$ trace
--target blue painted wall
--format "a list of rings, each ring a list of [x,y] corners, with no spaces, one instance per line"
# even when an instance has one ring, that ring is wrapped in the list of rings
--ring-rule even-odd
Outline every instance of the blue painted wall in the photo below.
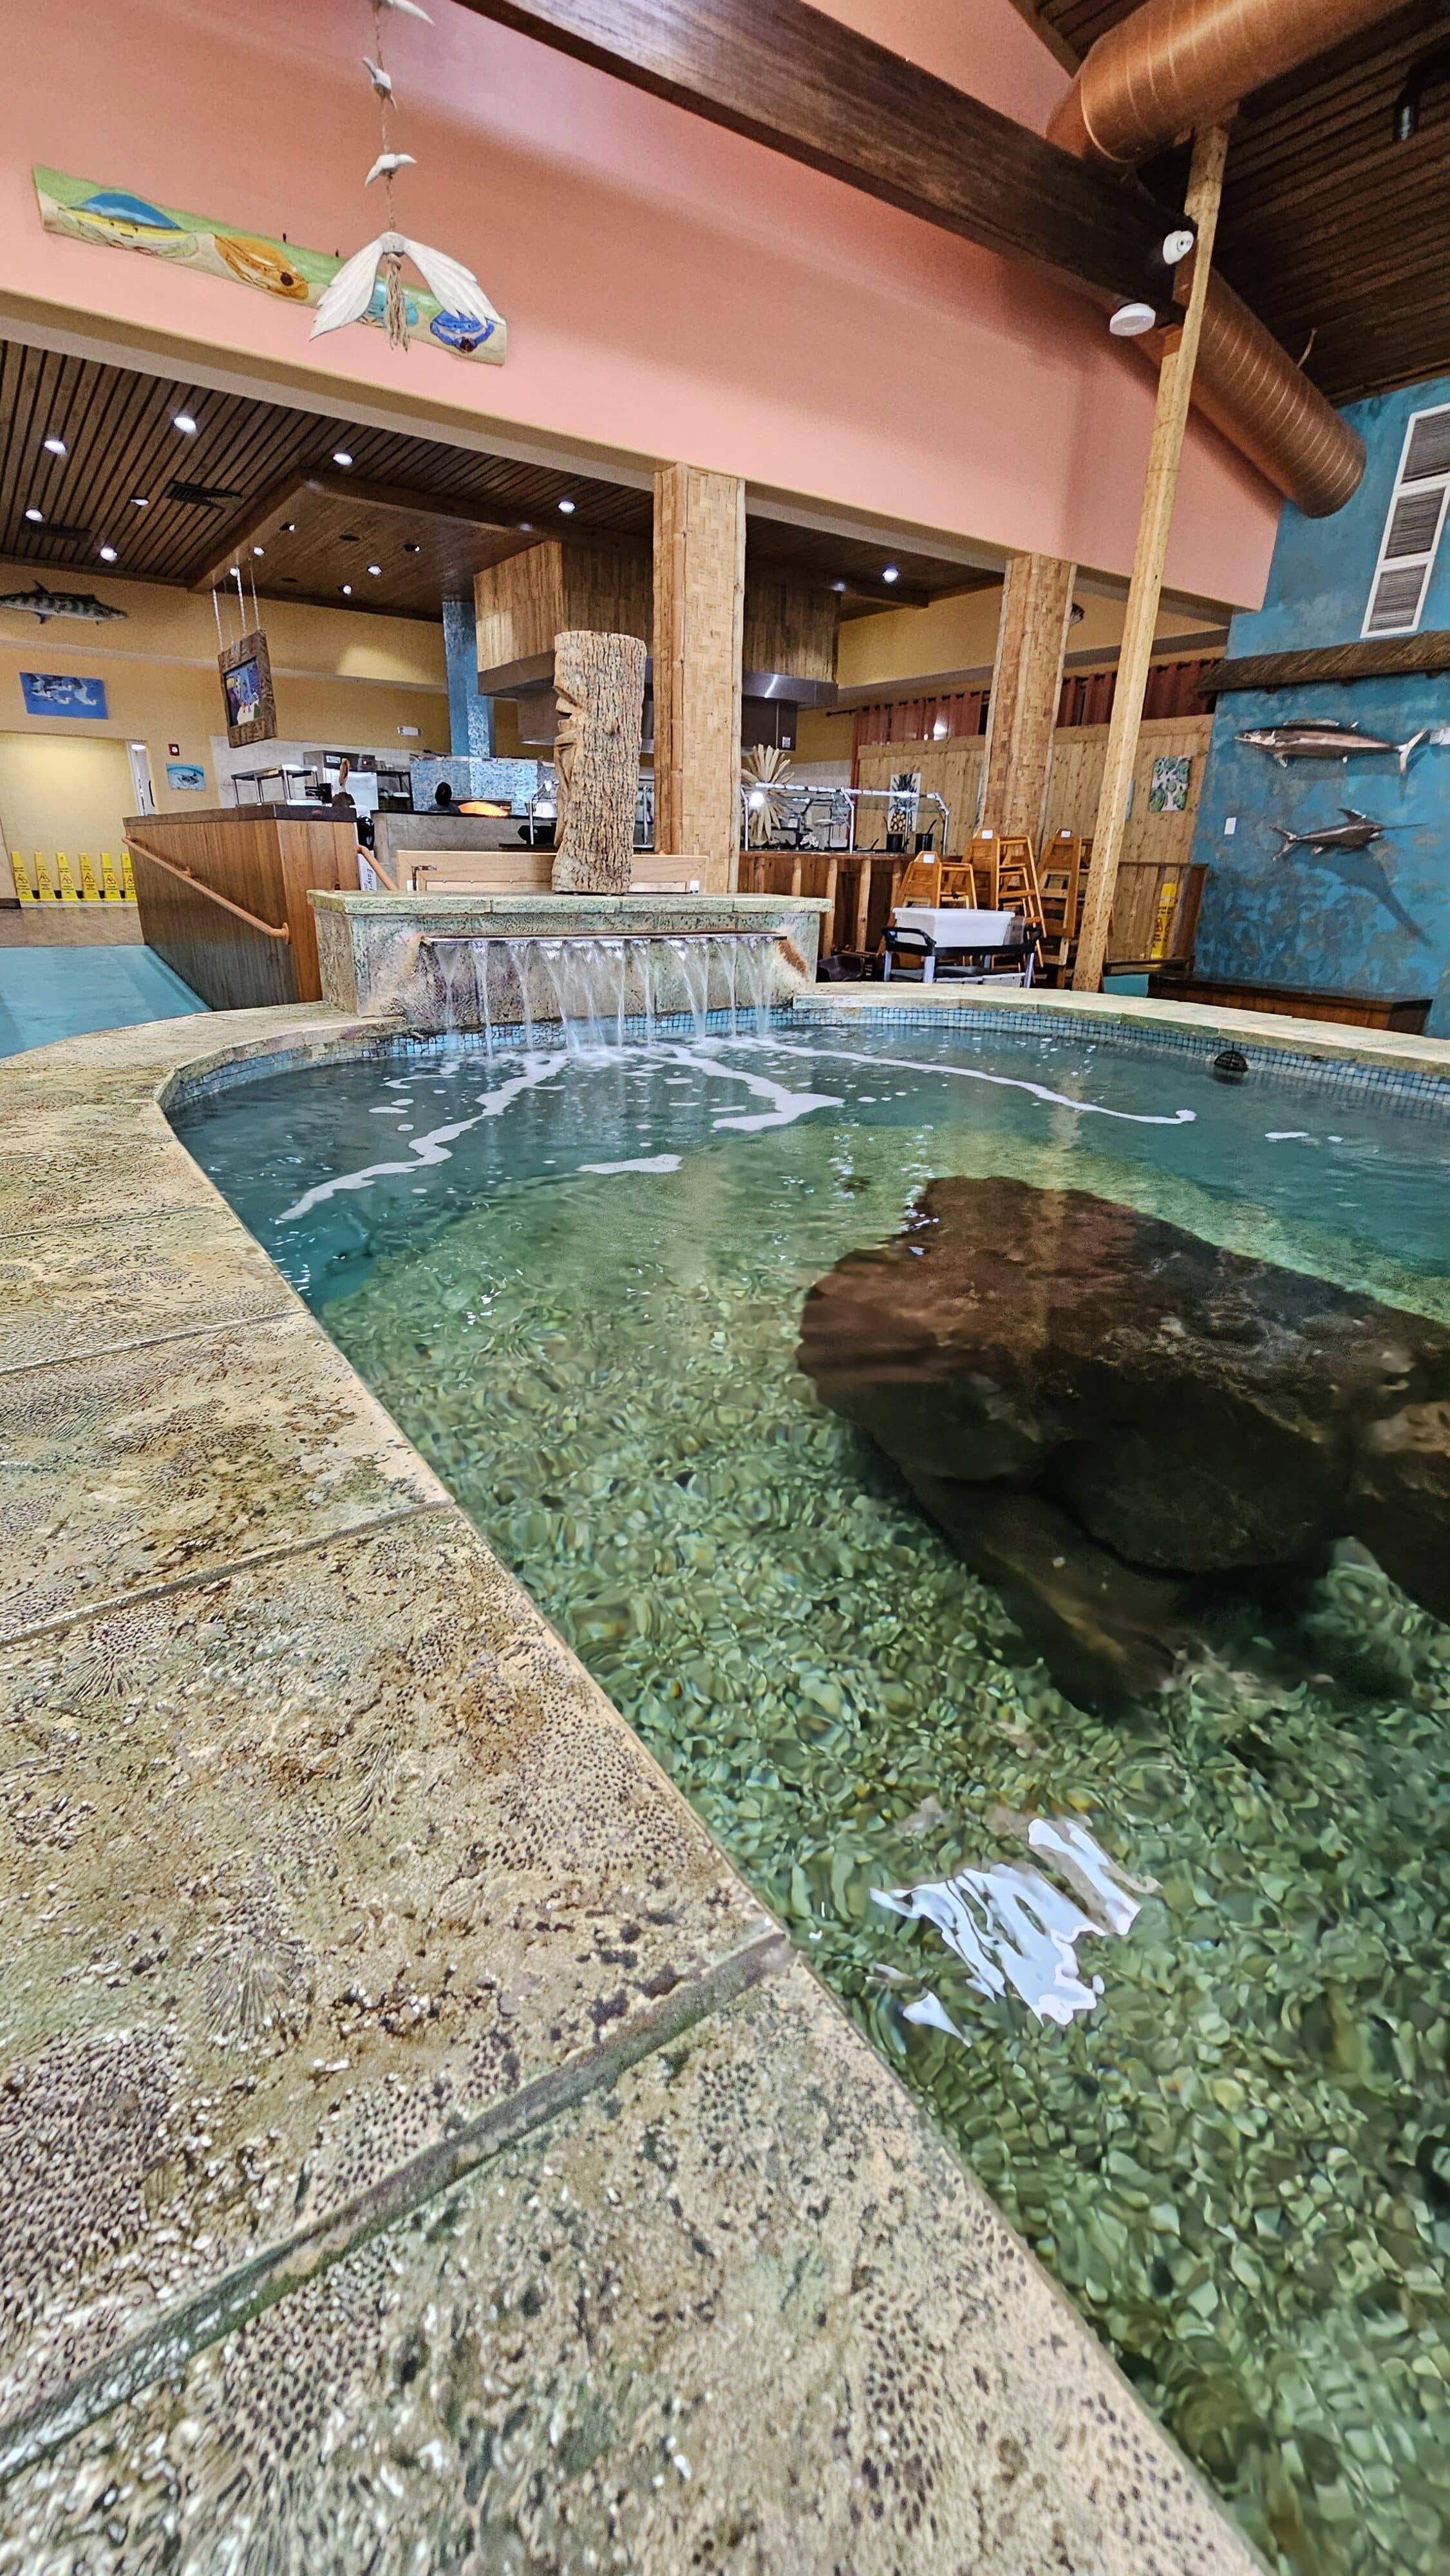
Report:
[[[1434,996],[1430,1031],[1450,1038],[1450,745],[1423,747],[1402,780],[1393,757],[1330,763],[1294,761],[1282,770],[1265,754],[1236,742],[1238,732],[1309,716],[1326,717],[1399,742],[1425,727],[1450,725],[1450,677],[1412,677],[1223,697],[1218,704],[1192,854],[1210,866],[1196,955],[1201,973],[1395,997]],[[1409,414],[1450,399],[1450,376],[1353,405],[1346,414],[1366,441],[1368,468],[1356,498],[1332,518],[1315,521],[1284,504],[1264,609],[1233,619],[1227,653],[1234,657],[1358,641]],[[1393,828],[1363,858],[1318,856],[1303,848],[1281,859],[1274,823],[1292,831],[1339,819],[1347,805]],[[1420,627],[1450,629],[1450,538],[1447,534],[1431,579]],[[1238,818],[1232,838],[1223,831],[1228,817]]]

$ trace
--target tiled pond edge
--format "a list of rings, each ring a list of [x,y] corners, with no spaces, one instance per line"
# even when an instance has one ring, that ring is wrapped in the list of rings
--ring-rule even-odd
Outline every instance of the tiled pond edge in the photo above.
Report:
[[[41,2461],[125,2464],[153,2393],[210,2345],[244,2353],[261,2320],[537,2135],[570,2138],[570,2114],[607,2097],[617,2111],[606,2200],[625,2190],[628,2148],[665,2173],[689,2145],[667,2097],[697,2063],[710,2100],[750,2098],[735,2186],[706,2184],[693,2224],[689,2367],[728,2404],[739,2494],[679,2502],[722,2514],[775,2477],[801,2569],[931,2570],[962,2557],[997,2576],[1058,2564],[1080,2576],[1214,2576],[1255,2562],[1087,2332],[839,2010],[822,1996],[642,1749],[358,1381],[170,1133],[160,1102],[200,1079],[387,1045],[391,1031],[308,1007],[157,1024],[44,1049],[0,1069],[0,1266],[43,1345],[0,1377],[13,1542],[0,1633],[6,1777],[26,1826],[0,1862],[9,1972],[0,2037],[0,2125],[17,2207],[0,2325],[0,2510],[33,2569],[75,2565]],[[771,2328],[833,2354],[832,2406],[803,2425],[784,2471],[759,2457],[776,2421],[767,2345],[713,2340],[710,2321],[746,2254],[731,2219],[747,2169],[759,2198],[750,2238]],[[910,2379],[927,2353],[941,2411],[928,2464],[882,2485],[881,2457],[906,2438],[883,2391]],[[868,2245],[822,2305],[795,2313],[801,2262],[851,2247]],[[122,1345],[102,1291],[138,1235],[150,1248],[125,1290],[134,1332]],[[691,2561],[680,2521],[619,2563],[662,2576]],[[856,2535],[843,2544],[808,2501],[814,2479]],[[617,2327],[594,2336],[577,2370],[604,2374]],[[649,2273],[624,2285],[623,2310],[650,2312]],[[226,2435],[209,2417],[187,2439],[199,2458]],[[800,2107],[830,2101],[823,2145]]]

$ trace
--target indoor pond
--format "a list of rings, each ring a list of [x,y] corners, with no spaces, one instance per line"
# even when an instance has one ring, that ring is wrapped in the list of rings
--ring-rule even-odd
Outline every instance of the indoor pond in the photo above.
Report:
[[[1450,2566],[1450,1638],[1442,1623],[1450,1509],[1450,1124],[1431,1094],[1283,1069],[1224,1084],[1201,1048],[929,1024],[924,1011],[881,1022],[751,1020],[492,1051],[459,1039],[222,1086],[176,1112],[179,1134],[1085,2314],[1275,2568],[1302,2576],[1386,2576]]]

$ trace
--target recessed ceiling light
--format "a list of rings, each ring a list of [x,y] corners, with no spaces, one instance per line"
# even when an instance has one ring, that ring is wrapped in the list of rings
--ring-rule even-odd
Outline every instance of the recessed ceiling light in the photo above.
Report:
[[[332,462],[339,467],[345,469],[351,467],[354,461],[353,456],[350,452],[343,450],[333,451]]]
[[[114,563],[118,558],[118,551],[114,546],[107,544],[99,548],[100,560],[109,563]]]
[[[521,533],[534,533],[533,523],[527,522],[519,522],[519,529]]]
[[[263,546],[259,544],[253,544],[252,551],[254,557],[260,557],[264,556],[265,550]]]
[[[67,455],[67,447],[65,441],[54,435],[45,437],[43,444],[45,451],[56,457],[63,458]]]
[[[187,435],[196,434],[197,423],[194,417],[185,412],[179,412],[172,418],[172,425],[177,431]]]
[[[415,555],[421,551],[420,544],[415,541],[405,541],[403,545],[403,551],[408,554]]]
[[[1145,302],[1128,301],[1118,307],[1109,318],[1109,329],[1112,336],[1125,337],[1141,336],[1155,327],[1157,317],[1153,307]]]
[[[352,596],[352,585],[349,583],[345,583],[340,586],[342,595],[347,596]]]
[[[296,523],[292,522],[281,523],[280,533],[295,533]]]
[[[382,571],[382,567],[376,563],[370,563],[367,568],[370,575],[377,577],[381,575]]]
[[[149,499],[145,496],[133,496],[131,506],[141,509],[149,507]]]
[[[573,499],[565,497],[560,499],[558,506],[560,512],[566,515],[574,514],[577,505]]]
[[[849,586],[845,580],[839,579],[832,582],[831,587],[836,594],[844,594]]]
[[[43,512],[37,507],[31,506],[26,508],[24,515],[27,521],[37,524],[43,524]]]
[[[894,584],[899,578],[899,568],[892,563],[883,568],[882,577],[883,581],[888,584]]]

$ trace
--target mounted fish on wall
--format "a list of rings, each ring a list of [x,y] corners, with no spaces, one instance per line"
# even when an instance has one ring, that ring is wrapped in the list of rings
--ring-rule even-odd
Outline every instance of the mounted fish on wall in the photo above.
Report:
[[[241,284],[282,301],[319,310],[345,267],[350,273],[358,264],[251,232],[37,165],[32,174],[44,230],[68,238],[169,260],[173,265]],[[418,263],[431,291],[408,287],[402,308],[402,336],[480,363],[504,363],[508,328],[463,264],[428,251]],[[381,280],[347,317],[390,328],[385,286]],[[413,255],[419,247],[398,237],[401,249]]]

